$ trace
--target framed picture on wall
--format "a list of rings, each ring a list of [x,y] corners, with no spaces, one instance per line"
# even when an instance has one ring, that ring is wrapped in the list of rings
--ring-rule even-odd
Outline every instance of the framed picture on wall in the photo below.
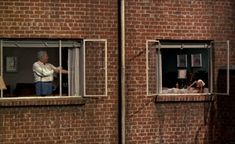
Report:
[[[181,55],[177,55],[177,67],[186,68],[187,66],[187,55],[185,54]]]
[[[6,59],[6,72],[17,72],[17,64],[18,60],[17,62],[17,57],[13,56],[7,56]]]
[[[200,54],[191,54],[191,66],[194,67],[202,67],[202,55]]]

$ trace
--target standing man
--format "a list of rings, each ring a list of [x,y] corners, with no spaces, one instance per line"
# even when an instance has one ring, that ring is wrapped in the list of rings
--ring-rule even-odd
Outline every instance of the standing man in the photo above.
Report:
[[[54,73],[60,73],[68,74],[68,71],[66,70],[64,70],[60,67],[56,67],[48,62],[48,55],[46,51],[39,51],[37,54],[38,61],[37,61],[33,64],[34,82],[35,80],[36,95],[42,96],[51,95],[53,90],[52,84],[53,80]]]

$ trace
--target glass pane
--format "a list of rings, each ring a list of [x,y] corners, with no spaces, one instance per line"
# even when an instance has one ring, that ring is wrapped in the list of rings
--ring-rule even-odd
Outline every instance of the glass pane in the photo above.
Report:
[[[106,95],[106,63],[105,59],[106,55],[105,53],[106,45],[106,41],[85,41],[85,85],[85,96],[95,96],[102,95],[102,96]]]
[[[228,73],[229,55],[228,42],[214,42],[212,50],[212,92],[215,93],[221,93],[226,94],[228,91]]]
[[[158,63],[158,55],[159,57],[157,46],[158,46],[158,42],[154,41],[148,41],[147,44],[147,83],[147,95],[154,95],[158,94],[158,83],[159,67],[157,61]]]

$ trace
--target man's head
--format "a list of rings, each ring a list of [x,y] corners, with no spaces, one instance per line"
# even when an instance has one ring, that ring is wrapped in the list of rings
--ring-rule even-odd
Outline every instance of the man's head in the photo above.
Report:
[[[37,54],[37,56],[38,60],[42,62],[43,63],[47,63],[48,61],[48,57],[49,59],[47,52],[45,51],[39,51]]]

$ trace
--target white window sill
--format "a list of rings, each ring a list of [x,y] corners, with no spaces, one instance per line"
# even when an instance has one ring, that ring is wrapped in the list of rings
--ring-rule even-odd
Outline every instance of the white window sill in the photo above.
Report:
[[[38,97],[32,96],[34,97],[19,97],[5,98],[1,98],[0,101],[0,107],[6,107],[23,106],[50,106],[67,105],[85,105],[86,101],[84,98],[76,96],[50,96],[42,97],[36,96]]]

